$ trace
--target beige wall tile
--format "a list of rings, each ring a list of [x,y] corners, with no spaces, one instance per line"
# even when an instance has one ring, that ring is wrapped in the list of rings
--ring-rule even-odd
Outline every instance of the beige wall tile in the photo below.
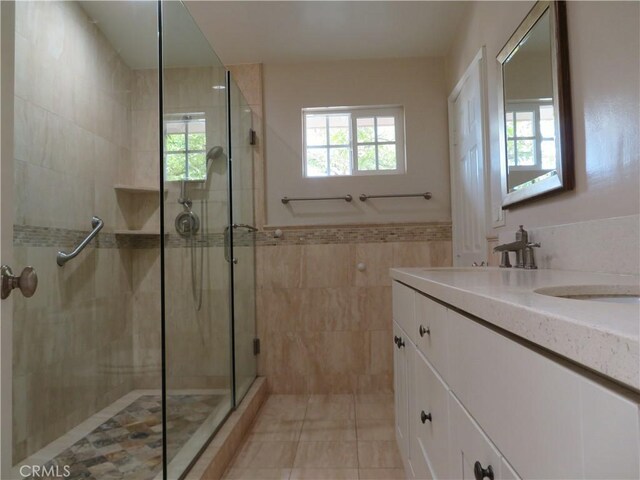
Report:
[[[370,336],[371,340],[370,345],[370,355],[369,372],[372,374],[391,374],[393,370],[393,345],[392,341],[393,335],[391,330],[386,331],[374,331],[370,332]]]
[[[356,244],[356,265],[362,263],[366,266],[364,271],[355,270],[355,285],[360,286],[391,286],[391,279],[389,269],[393,266],[394,258],[394,251],[393,244],[387,243]]]
[[[293,288],[301,286],[301,263],[302,247],[298,246],[281,246],[279,247],[258,247],[256,251],[256,255],[258,283],[262,288]]]
[[[307,288],[312,287],[344,287],[352,285],[355,268],[354,262],[355,256],[355,250],[353,245],[345,244],[332,245],[328,244],[324,245],[306,245],[303,247],[302,260],[302,285]]]

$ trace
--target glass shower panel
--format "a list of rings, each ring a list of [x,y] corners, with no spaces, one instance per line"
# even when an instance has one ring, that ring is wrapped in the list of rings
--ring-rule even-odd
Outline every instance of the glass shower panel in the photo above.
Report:
[[[234,351],[235,361],[234,365],[236,404],[244,397],[256,375],[256,357],[254,339],[256,338],[255,325],[256,306],[255,241],[253,154],[252,140],[256,139],[252,134],[253,122],[252,111],[237,84],[230,74],[229,91],[229,118],[231,137],[233,221],[233,242],[234,272],[233,281],[234,303]]]
[[[164,172],[164,214],[163,218],[164,248],[164,320],[165,342],[167,478],[179,478],[231,410],[232,406],[231,353],[231,297],[229,247],[226,243],[229,221],[229,150],[227,144],[227,102],[224,67],[181,2],[162,2],[162,89]]]
[[[33,298],[12,293],[13,309],[13,429],[11,478],[42,477],[42,465],[52,477],[153,479],[162,469],[162,432],[159,220],[158,101],[158,5],[154,2],[25,1],[15,3],[15,179],[14,258],[9,260],[17,275],[27,264],[35,268],[40,282]],[[62,265],[57,263],[57,252],[70,252],[100,224],[101,230],[78,255]]]

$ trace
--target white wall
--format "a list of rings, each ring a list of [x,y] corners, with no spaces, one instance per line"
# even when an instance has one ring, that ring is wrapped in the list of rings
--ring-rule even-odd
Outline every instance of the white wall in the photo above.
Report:
[[[636,214],[640,211],[639,126],[640,84],[640,5],[636,2],[567,2],[568,33],[573,112],[576,190],[507,211],[507,230],[521,223],[529,227],[551,225]],[[491,192],[494,211],[501,204],[497,107],[499,67],[495,57],[532,6],[534,2],[475,2],[447,59],[447,83],[449,92],[482,45],[486,45],[488,62],[488,90],[490,121]]]
[[[266,173],[267,224],[277,225],[413,222],[450,220],[450,206],[446,91],[443,60],[436,58],[403,59],[284,64],[265,64],[264,69],[264,91],[266,130]],[[319,178],[303,179],[301,108],[318,106],[396,105],[404,105],[405,118],[407,172],[403,175]],[[433,197],[429,202],[421,198],[371,200],[365,203],[356,200],[359,194],[419,193],[431,190]],[[280,200],[283,196],[302,197],[344,195],[348,193],[355,197],[351,204],[342,201],[300,202],[283,205]]]

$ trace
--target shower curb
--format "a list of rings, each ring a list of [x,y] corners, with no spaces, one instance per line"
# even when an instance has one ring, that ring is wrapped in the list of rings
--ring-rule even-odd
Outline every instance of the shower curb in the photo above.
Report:
[[[268,395],[268,389],[265,377],[257,377],[237,409],[231,414],[194,465],[184,477],[184,480],[220,480],[237,452],[250,428],[260,408]]]

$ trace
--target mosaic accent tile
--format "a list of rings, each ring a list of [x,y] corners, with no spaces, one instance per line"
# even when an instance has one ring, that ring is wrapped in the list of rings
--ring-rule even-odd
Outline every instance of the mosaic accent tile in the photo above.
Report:
[[[49,470],[52,466],[62,473],[65,466],[69,467],[71,473],[67,480],[91,479],[100,480],[112,479],[131,480],[152,480],[162,469],[162,400],[160,395],[143,395],[43,466]],[[169,395],[167,401],[167,454],[170,461],[191,436],[222,401],[224,397],[220,395]],[[37,477],[37,480],[52,479],[60,477]],[[25,480],[36,480],[33,476]]]
[[[419,224],[321,226],[299,227],[282,227],[283,234],[279,239],[274,236],[274,228],[254,233],[241,231],[234,232],[234,246],[249,246],[253,244],[259,246],[339,244],[433,241],[451,241],[451,223],[421,223]],[[84,231],[23,225],[14,225],[14,246],[73,248],[86,237],[88,231]],[[159,235],[137,235],[105,233],[101,232],[92,242],[93,248],[120,248],[143,249],[157,248],[161,245]],[[216,247],[224,247],[224,233],[209,233],[197,236],[195,246]],[[192,240],[170,232],[165,235],[165,248],[189,248],[192,244]]]

